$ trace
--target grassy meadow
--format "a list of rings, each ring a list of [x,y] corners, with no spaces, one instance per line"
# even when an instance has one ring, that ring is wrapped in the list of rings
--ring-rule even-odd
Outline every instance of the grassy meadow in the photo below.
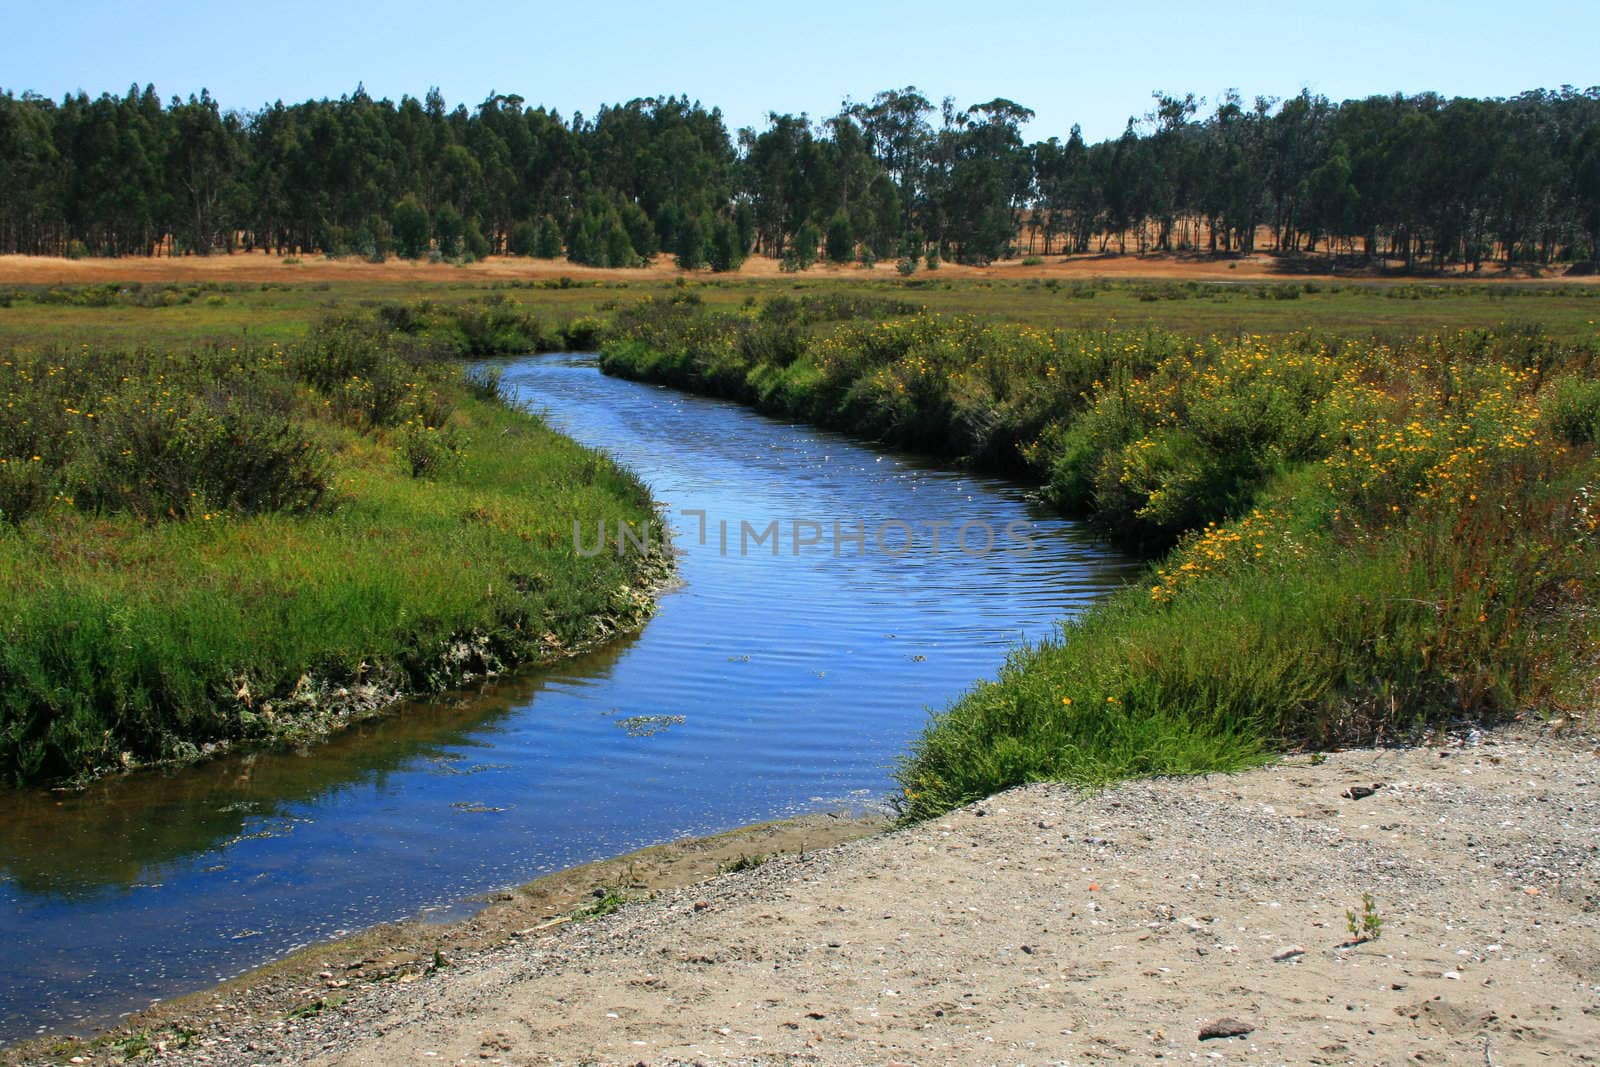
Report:
[[[444,306],[496,301],[553,323],[609,313],[646,299],[692,292],[710,307],[737,309],[778,296],[834,296],[903,302],[934,313],[977,316],[1053,329],[1150,327],[1195,334],[1259,333],[1273,335],[1318,328],[1350,336],[1409,337],[1442,328],[1538,322],[1551,336],[1570,339],[1591,336],[1600,316],[1600,286],[1551,282],[1279,281],[1254,278],[1236,283],[1149,280],[976,277],[925,271],[906,279],[868,271],[832,275],[623,277],[576,270],[568,277],[483,281],[461,270],[459,280],[392,280],[298,281],[291,266],[282,282],[241,283],[222,281],[0,286],[0,346],[51,341],[164,344],[201,338],[288,343],[301,337],[326,312],[425,299]]]
[[[907,817],[928,817],[1018,783],[1054,778],[1092,785],[1128,776],[1237,769],[1284,747],[1404,738],[1452,722],[1592,708],[1599,635],[1593,609],[1600,576],[1600,391],[1595,333],[1563,336],[1533,325],[1440,328],[1405,340],[1345,339],[1327,329],[1208,336],[1151,327],[1046,328],[965,315],[910,314],[842,299],[780,300],[735,314],[683,297],[619,312],[603,355],[607,371],[731,397],[772,411],[1037,479],[1047,499],[1153,560],[1146,579],[1064,627],[1059,639],[1017,652],[998,680],[981,684],[931,722],[899,769]]]
[[[117,339],[75,329],[105,309],[59,305],[51,327],[0,348],[0,777],[16,783],[69,779],[116,767],[192,758],[230,742],[304,739],[410,693],[437,690],[573,650],[648,614],[650,572],[661,560],[577,557],[570,538],[574,519],[649,516],[649,493],[627,473],[503,401],[495,377],[465,374],[457,356],[560,344],[536,319],[487,306],[456,314],[423,304],[343,311],[318,308],[286,341],[206,341],[131,327]],[[138,320],[173,308],[110,308]]]

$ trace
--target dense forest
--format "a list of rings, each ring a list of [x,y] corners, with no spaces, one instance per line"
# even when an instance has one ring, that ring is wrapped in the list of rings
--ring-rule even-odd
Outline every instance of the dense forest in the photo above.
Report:
[[[208,93],[164,103],[150,86],[120,96],[0,94],[0,252],[81,256],[204,254],[245,250],[336,255],[470,258],[513,253],[624,268],[667,254],[687,268],[735,269],[752,252],[802,270],[821,257],[840,262],[898,258],[906,270],[941,257],[974,264],[1021,253],[1273,250],[1420,266],[1600,261],[1600,89],[1528,92],[1510,99],[1380,96],[1338,103],[1306,93],[1281,101],[1228,94],[1211,106],[1193,96],[1162,95],[1117,138],[1089,145],[1079,132],[1030,143],[1022,134],[1033,112],[1004,98],[967,107],[934,103],[914,88],[884,92],[824,120],[772,113],[765,128],[729,132],[720,112],[680,97],[642,99],[568,119],[514,95],[494,95],[474,109],[447,106],[437,91],[395,103],[365,93],[245,112],[224,110]]]

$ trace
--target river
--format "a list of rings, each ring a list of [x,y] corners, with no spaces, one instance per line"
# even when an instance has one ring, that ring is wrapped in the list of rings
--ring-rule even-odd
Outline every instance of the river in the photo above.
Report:
[[[1025,489],[707,399],[600,375],[592,357],[556,354],[504,363],[506,386],[574,439],[606,450],[648,482],[675,527],[681,580],[643,630],[587,655],[466,695],[412,704],[304,751],[261,751],[174,771],[104,781],[81,793],[15,792],[0,797],[0,1041],[100,1024],[155,1000],[206,986],[312,942],[399,917],[463,915],[474,897],[566,867],[670,839],[813,810],[874,805],[892,790],[892,766],[928,715],[1001,667],[1009,647],[1048,635],[1053,625],[1132,577],[1129,562],[1032,502]]]

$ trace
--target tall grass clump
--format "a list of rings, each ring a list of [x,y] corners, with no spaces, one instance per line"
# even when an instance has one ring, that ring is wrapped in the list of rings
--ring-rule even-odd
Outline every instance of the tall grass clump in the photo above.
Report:
[[[1057,638],[1017,652],[1005,670],[932,719],[899,768],[905,815],[921,819],[1025,781],[1066,780],[1090,786],[1129,776],[1239,769],[1284,748],[1406,738],[1459,718],[1488,722],[1551,709],[1592,709],[1600,639],[1593,605],[1600,585],[1600,471],[1595,455],[1600,396],[1594,385],[1596,349],[1522,326],[1437,334],[1397,343],[1305,333],[1270,339],[1239,334],[1195,339],[1152,331],[1061,331],[932,316],[812,325],[782,359],[751,360],[741,340],[763,329],[760,316],[717,318],[704,311],[641,309],[606,346],[605,369],[723,392],[778,411],[1038,478],[1048,500],[1150,558],[1149,577],[1063,627]]]
[[[593,320],[543,318],[495,292],[477,299],[452,303],[424,299],[409,303],[388,302],[377,306],[377,320],[398,336],[422,345],[434,353],[462,357],[480,357],[523,354],[587,347]]]
[[[6,351],[0,364],[0,606],[0,778],[17,783],[68,779],[115,767],[192,758],[232,742],[306,738],[412,693],[435,690],[575,649],[648,612],[647,583],[660,558],[578,557],[570,541],[573,520],[644,520],[651,514],[648,492],[626,473],[503,402],[496,378],[441,359],[420,340],[371,317],[327,319],[298,345],[125,350],[86,348]]]

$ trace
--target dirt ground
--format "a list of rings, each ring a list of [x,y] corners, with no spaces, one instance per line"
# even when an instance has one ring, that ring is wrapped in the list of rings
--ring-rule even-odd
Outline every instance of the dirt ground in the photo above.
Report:
[[[69,259],[56,257],[0,256],[0,284],[79,284],[110,281],[248,283],[306,281],[453,283],[480,281],[535,280],[566,276],[582,280],[657,280],[681,275],[669,257],[658,257],[650,267],[626,270],[585,267],[562,261],[499,256],[462,266],[391,259],[375,265],[352,256],[335,260],[310,254],[293,263],[282,257],[257,252],[206,257],[94,259]],[[1309,279],[1326,275],[1297,272],[1269,254],[1224,258],[1178,255],[1090,255],[1052,256],[1040,264],[1025,265],[1021,259],[1004,260],[983,268],[946,263],[937,271],[940,277],[1010,279],[1173,279],[1203,281],[1282,280]],[[884,261],[871,268],[819,264],[800,277],[829,278],[897,277],[894,261]],[[777,260],[752,256],[735,277],[772,279],[781,275]],[[1527,273],[1509,274],[1495,267],[1478,273],[1454,272],[1438,277],[1478,281],[1528,281]],[[1543,281],[1600,282],[1597,277],[1565,278],[1549,273]]]
[[[201,1064],[884,1063],[928,1064],[1221,1062],[1334,1064],[1585,1063],[1600,1061],[1600,756],[1595,738],[1548,727],[1458,736],[1435,746],[1298,757],[1239,776],[1133,782],[1091,796],[1053,785],[1014,790],[931,823],[774,860],[660,893],[599,918],[542,926],[369,983],[343,1001],[288,1013],[251,1010],[248,990],[228,987],[181,1002],[186,1038],[155,1032],[158,1060]],[[365,967],[361,951],[333,952],[323,973],[330,989]],[[53,1062],[104,1062],[104,1046],[58,1048]],[[1377,939],[1352,937],[1349,911],[1359,931],[1368,893]]]

